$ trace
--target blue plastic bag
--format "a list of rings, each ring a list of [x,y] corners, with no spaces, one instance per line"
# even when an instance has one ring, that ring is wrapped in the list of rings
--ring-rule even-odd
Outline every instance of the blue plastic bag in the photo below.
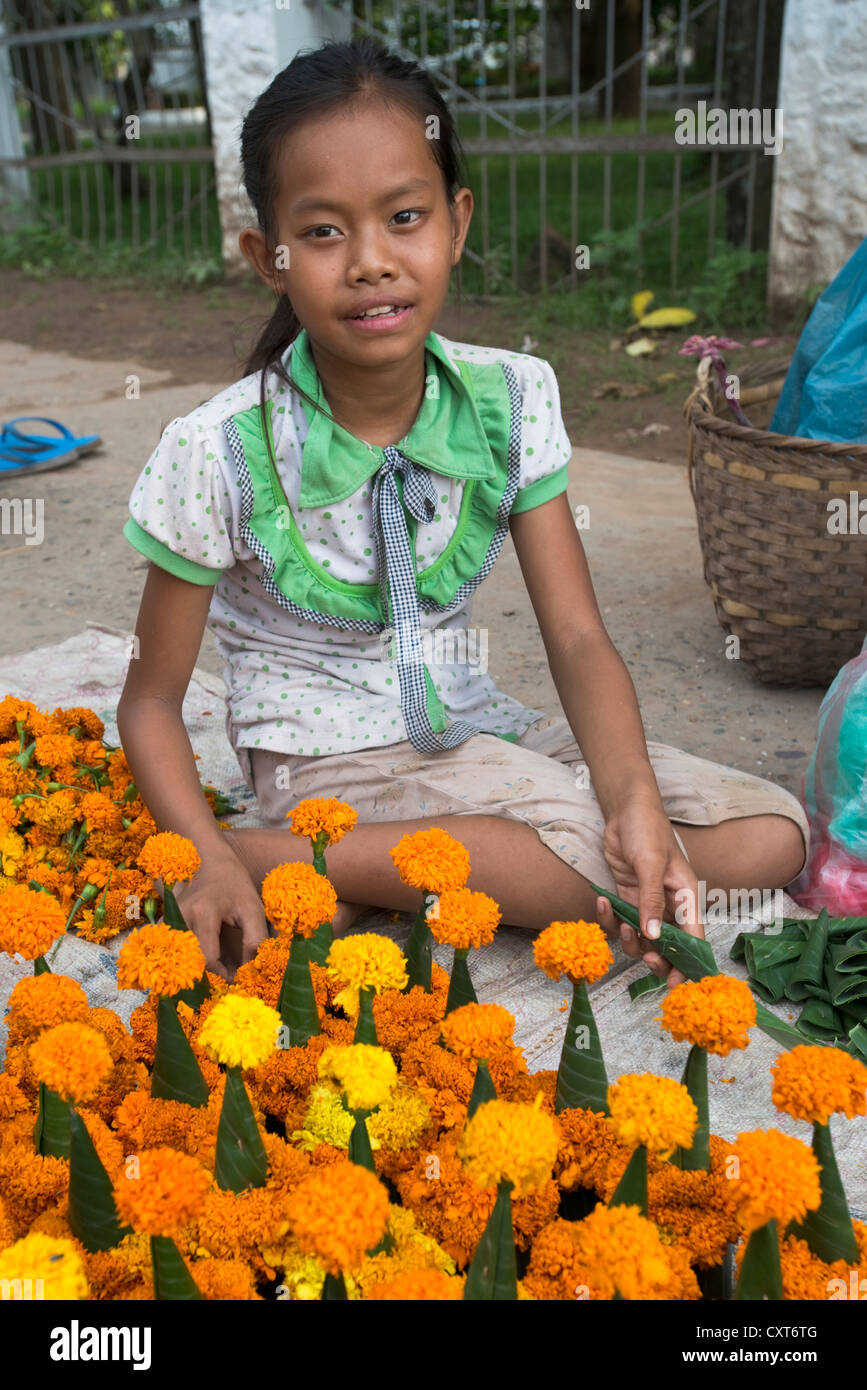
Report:
[[[867,237],[818,299],[801,335],[770,425],[771,431],[794,436],[840,442],[867,443]]]

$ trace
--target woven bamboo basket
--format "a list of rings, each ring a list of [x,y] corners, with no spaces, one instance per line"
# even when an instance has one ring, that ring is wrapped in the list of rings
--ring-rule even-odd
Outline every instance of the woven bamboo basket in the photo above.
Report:
[[[867,630],[867,534],[833,534],[829,528],[831,499],[844,499],[849,516],[852,492],[867,498],[867,445],[829,442],[789,436],[737,424],[706,357],[699,363],[696,386],[683,406],[689,429],[688,472],[696,513],[706,578],[722,630],[740,639],[738,654],[764,683],[828,686],[843,664],[859,652]],[[744,412],[756,423],[770,418],[789,364],[776,360],[743,371],[739,399]]]

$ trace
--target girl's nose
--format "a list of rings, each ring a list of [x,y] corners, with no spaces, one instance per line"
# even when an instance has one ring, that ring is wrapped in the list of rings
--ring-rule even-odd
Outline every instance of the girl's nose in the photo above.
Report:
[[[349,262],[347,269],[347,279],[351,284],[361,280],[374,284],[386,276],[396,276],[397,270],[393,250],[384,229],[372,228],[357,233],[351,240]]]

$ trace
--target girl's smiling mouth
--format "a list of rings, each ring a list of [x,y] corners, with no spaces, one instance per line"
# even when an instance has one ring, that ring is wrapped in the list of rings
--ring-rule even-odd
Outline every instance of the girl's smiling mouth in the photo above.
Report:
[[[398,301],[390,301],[384,295],[369,301],[360,308],[357,315],[346,317],[344,322],[364,332],[381,332],[393,330],[406,323],[414,306]]]

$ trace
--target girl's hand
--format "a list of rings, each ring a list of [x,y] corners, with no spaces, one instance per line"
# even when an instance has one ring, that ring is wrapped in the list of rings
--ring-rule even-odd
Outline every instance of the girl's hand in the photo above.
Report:
[[[638,907],[641,924],[641,936],[630,925],[620,922],[608,900],[601,897],[597,899],[598,922],[609,935],[619,934],[624,953],[632,957],[643,956],[645,964],[671,987],[682,982],[685,975],[672,967],[655,946],[662,920],[677,921],[675,914],[685,899],[693,911],[681,925],[688,934],[704,938],[704,929],[698,914],[698,886],[696,878],[677,842],[670,822],[660,809],[637,800],[609,818],[604,834],[603,851],[616,880],[618,896]]]
[[[194,879],[176,885],[174,893],[187,925],[195,934],[205,954],[207,969],[228,979],[228,973],[221,959],[221,929],[224,924],[240,928],[242,938],[243,962],[249,961],[268,934],[267,923],[263,903],[248,871],[230,848],[223,853],[205,857]]]

